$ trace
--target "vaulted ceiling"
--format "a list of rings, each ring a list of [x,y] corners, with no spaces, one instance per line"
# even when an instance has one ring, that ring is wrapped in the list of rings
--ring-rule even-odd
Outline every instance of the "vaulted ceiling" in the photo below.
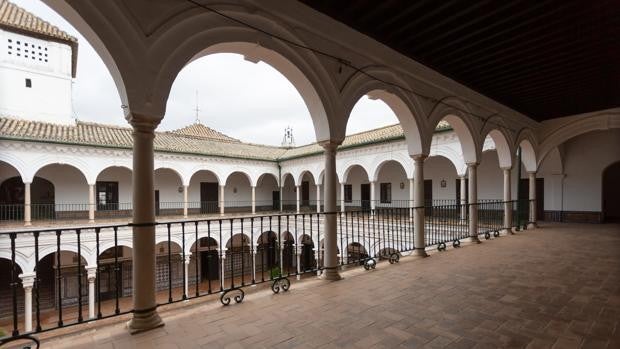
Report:
[[[620,1],[616,0],[476,1],[466,0],[441,1],[429,0],[416,1],[406,0],[357,0],[345,1],[323,0],[300,0],[305,4],[347,25],[417,61],[497,101],[539,121],[551,118],[605,109],[620,106]]]

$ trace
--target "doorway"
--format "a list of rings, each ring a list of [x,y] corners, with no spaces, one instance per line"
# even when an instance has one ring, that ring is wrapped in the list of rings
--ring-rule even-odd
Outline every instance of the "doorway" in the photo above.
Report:
[[[302,199],[301,205],[306,207],[309,206],[309,200],[310,196],[309,187],[309,182],[307,181],[302,181],[301,190],[302,190],[301,195],[301,201]]]
[[[538,221],[544,220],[544,178],[536,178],[536,216]],[[529,179],[525,178],[520,178],[519,198],[520,203],[529,201]],[[525,219],[529,219],[528,215],[529,209],[529,204],[527,205],[521,205],[525,207],[518,208]]]
[[[218,197],[218,192],[219,186],[217,182],[200,182],[200,193],[201,209],[201,213],[214,213],[218,212],[219,208]]]
[[[371,205],[370,199],[371,201],[370,188],[370,184],[361,184],[360,188],[361,194],[361,205],[362,209],[366,210],[370,209]]]
[[[155,215],[158,216],[160,215],[160,194],[159,190],[155,190]]]
[[[200,252],[201,274],[201,280],[219,280],[219,258],[217,250],[207,250]]]
[[[275,210],[279,210],[280,208],[280,191],[273,191],[272,194],[272,209]]]
[[[602,187],[602,216],[603,222],[620,222],[620,162],[617,162],[607,167],[603,172]]]

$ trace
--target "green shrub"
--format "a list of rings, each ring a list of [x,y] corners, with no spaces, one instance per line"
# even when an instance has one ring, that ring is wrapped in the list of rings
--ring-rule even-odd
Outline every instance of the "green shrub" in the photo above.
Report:
[[[281,277],[282,274],[281,271],[279,267],[273,267],[270,271],[271,278],[273,279]]]

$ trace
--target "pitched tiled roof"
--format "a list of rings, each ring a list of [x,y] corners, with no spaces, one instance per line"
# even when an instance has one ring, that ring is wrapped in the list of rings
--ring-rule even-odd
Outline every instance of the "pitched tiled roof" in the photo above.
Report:
[[[316,143],[292,148],[286,148],[273,146],[244,143],[205,126],[196,124],[178,130],[166,132],[157,132],[154,143],[156,151],[239,158],[274,161],[306,156],[322,153],[322,147]],[[0,139],[19,140],[56,143],[132,149],[132,128],[77,121],[76,125],[64,125],[0,117]],[[347,136],[340,148],[344,148],[403,139],[405,135],[400,125],[396,124]],[[449,125],[441,122],[437,130],[449,129]]]
[[[220,140],[220,141],[240,143],[239,140],[228,136],[204,125],[200,123],[194,123],[194,124],[187,126],[183,128],[171,131],[169,132],[171,133],[189,136],[196,137],[202,139]]]
[[[0,28],[11,31],[17,32],[21,34],[34,36],[49,40],[64,42],[72,47],[72,74],[75,78],[77,59],[77,54],[78,42],[76,38],[55,26],[7,0],[0,0]]]

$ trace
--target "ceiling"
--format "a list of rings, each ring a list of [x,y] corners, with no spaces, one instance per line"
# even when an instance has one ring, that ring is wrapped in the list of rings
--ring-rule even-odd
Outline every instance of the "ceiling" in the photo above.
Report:
[[[448,1],[370,0],[341,1],[327,0],[300,0],[305,4],[363,33],[413,59],[499,102],[539,121],[556,117],[600,110],[620,106],[620,0],[477,1],[465,0]]]

